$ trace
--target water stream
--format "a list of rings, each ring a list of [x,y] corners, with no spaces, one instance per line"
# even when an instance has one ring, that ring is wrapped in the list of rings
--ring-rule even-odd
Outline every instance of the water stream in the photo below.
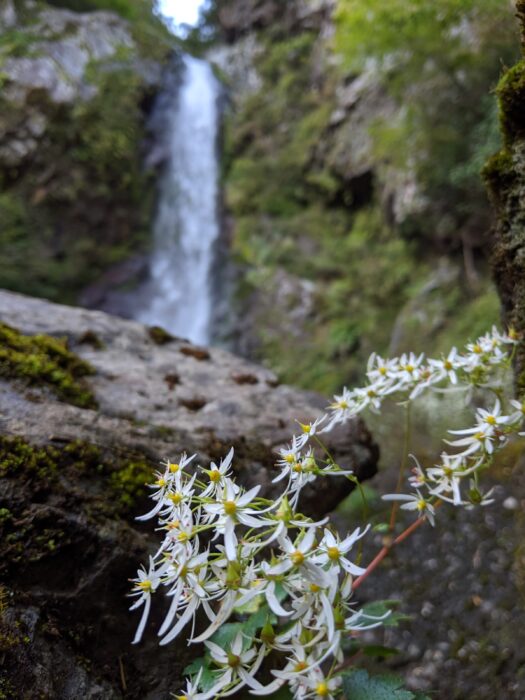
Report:
[[[218,162],[217,145],[220,86],[208,63],[185,55],[182,84],[164,104],[166,125],[169,131],[167,142],[168,157],[160,183],[158,207],[154,227],[154,248],[150,264],[150,281],[146,303],[135,315],[136,319],[151,325],[159,325],[176,335],[201,344],[209,344],[213,306],[211,277],[215,248],[219,235],[218,210]]]

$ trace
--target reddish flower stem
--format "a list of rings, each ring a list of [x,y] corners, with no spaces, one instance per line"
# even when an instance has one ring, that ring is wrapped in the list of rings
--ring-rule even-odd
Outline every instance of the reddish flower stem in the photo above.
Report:
[[[357,589],[361,584],[377,567],[381,562],[389,553],[391,549],[402,542],[414,532],[419,527],[426,521],[426,516],[422,516],[415,521],[394,539],[391,543],[384,546],[368,566],[365,572],[353,582],[352,589],[353,590]]]

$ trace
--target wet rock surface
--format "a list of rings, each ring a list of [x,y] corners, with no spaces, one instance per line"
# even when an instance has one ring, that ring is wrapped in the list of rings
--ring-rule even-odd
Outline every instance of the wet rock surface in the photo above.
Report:
[[[8,292],[0,292],[0,320],[28,335],[43,333],[67,338],[69,347],[96,371],[86,380],[99,406],[97,410],[81,409],[58,400],[49,390],[20,380],[0,380],[0,595],[2,615],[0,625],[0,687],[8,697],[70,699],[142,698],[162,700],[177,689],[190,653],[185,646],[158,649],[155,633],[159,623],[153,614],[144,642],[137,648],[130,645],[137,619],[127,612],[128,580],[156,546],[152,523],[136,525],[133,518],[147,507],[144,485],[163,458],[176,457],[181,451],[197,452],[202,461],[221,458],[232,444],[236,447],[238,477],[245,485],[262,484],[266,493],[271,492],[276,448],[296,430],[295,420],[312,420],[326,404],[322,397],[278,385],[273,373],[217,349],[198,348],[163,331],[95,312],[57,305]],[[352,466],[363,479],[374,474],[378,451],[362,423],[355,423],[334,437],[329,445],[342,465]],[[305,493],[305,508],[313,513],[328,512],[348,491],[340,482]]]

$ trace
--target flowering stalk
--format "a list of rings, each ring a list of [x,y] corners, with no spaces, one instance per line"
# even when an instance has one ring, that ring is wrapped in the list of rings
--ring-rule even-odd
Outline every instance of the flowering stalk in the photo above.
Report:
[[[444,503],[469,507],[491,503],[491,492],[482,493],[478,477],[512,433],[519,433],[525,412],[525,403],[513,400],[505,413],[496,375],[510,365],[509,351],[517,340],[494,329],[460,353],[454,348],[446,358],[425,360],[424,356],[411,354],[387,360],[372,354],[367,367],[367,385],[336,395],[326,414],[301,429],[288,446],[279,450],[276,481],[285,484],[281,495],[275,502],[259,497],[259,486],[246,491],[232,479],[233,448],[222,461],[207,468],[195,464],[195,457],[182,456],[178,462],[165,462],[152,487],[153,508],[141,519],[157,518],[164,538],[146,569],[141,569],[134,580],[132,609],[143,608],[134,642],[139,642],[145,629],[153,597],[163,588],[171,604],[159,631],[160,644],[168,644],[187,629],[188,644],[204,642],[210,662],[216,667],[205,678],[202,669],[188,682],[182,698],[197,700],[226,697],[246,686],[253,695],[269,695],[286,684],[295,698],[335,698],[341,691],[342,641],[364,630],[381,625],[387,615],[372,617],[353,603],[353,594],[389,553],[427,520],[434,525],[438,507]],[[342,539],[328,524],[328,518],[315,522],[297,509],[303,487],[321,477],[344,477],[358,483],[352,471],[339,468],[318,437],[368,409],[379,411],[387,398],[405,403],[408,419],[411,403],[426,391],[441,390],[451,385],[455,389],[490,388],[497,397],[491,409],[477,408],[474,427],[451,432],[456,437],[447,443],[455,450],[443,453],[435,466],[425,470],[417,463],[409,482],[413,493],[400,493],[408,449],[405,445],[398,491],[383,498],[394,502],[390,524],[393,531],[397,506],[415,513],[417,519],[378,553],[365,569],[359,565],[360,556],[352,557],[352,551],[371,526],[359,527]],[[228,644],[218,645],[213,639],[222,626],[236,614],[259,611],[260,624],[239,631]],[[272,672],[265,685],[257,677],[266,657],[272,658]],[[207,620],[203,629],[195,630],[198,612]],[[323,458],[316,455],[315,446],[323,446]]]

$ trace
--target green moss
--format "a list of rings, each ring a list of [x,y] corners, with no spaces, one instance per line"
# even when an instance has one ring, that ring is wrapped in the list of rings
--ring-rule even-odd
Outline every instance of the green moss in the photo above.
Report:
[[[154,469],[152,463],[142,455],[135,453],[125,456],[117,450],[103,454],[99,447],[83,441],[73,441],[57,447],[53,445],[37,446],[31,444],[22,438],[0,436],[0,477],[16,477],[21,482],[31,480],[41,486],[56,480],[58,476],[74,478],[101,479],[105,495],[100,500],[100,506],[107,512],[124,512],[133,507],[146,492],[145,485],[152,482]],[[53,552],[62,538],[62,533],[57,530],[48,530],[40,533],[34,543],[37,552]],[[6,508],[0,510],[0,525],[10,526],[15,516]],[[23,533],[16,529],[4,539],[12,545],[19,541],[23,550]]]
[[[146,495],[146,485],[153,481],[153,470],[151,464],[145,460],[141,459],[127,462],[119,469],[111,474],[109,478],[109,485],[120,508],[127,509],[132,508],[137,501]]]
[[[523,117],[525,102],[525,60],[524,59],[504,73],[497,87],[497,91],[500,107],[500,113],[501,125],[504,138],[506,144],[510,143],[517,137],[525,135],[525,128]]]
[[[0,476],[16,476],[22,474],[44,480],[52,479],[56,476],[59,453],[55,448],[49,446],[45,447],[36,447],[21,438],[0,436]]]
[[[44,335],[28,336],[5,324],[0,323],[0,376],[19,379],[31,386],[43,386],[49,388],[58,398],[83,408],[96,408],[96,402],[92,393],[82,381],[85,376],[93,374],[95,369],[68,350],[65,341]]]
[[[159,326],[152,326],[148,328],[148,334],[151,339],[155,344],[160,345],[164,345],[174,340],[174,337],[167,331],[163,328]]]
[[[489,158],[482,170],[482,176],[491,193],[497,193],[502,187],[505,189],[511,184],[515,177],[513,170],[513,162],[511,153],[505,148],[504,148]]]

